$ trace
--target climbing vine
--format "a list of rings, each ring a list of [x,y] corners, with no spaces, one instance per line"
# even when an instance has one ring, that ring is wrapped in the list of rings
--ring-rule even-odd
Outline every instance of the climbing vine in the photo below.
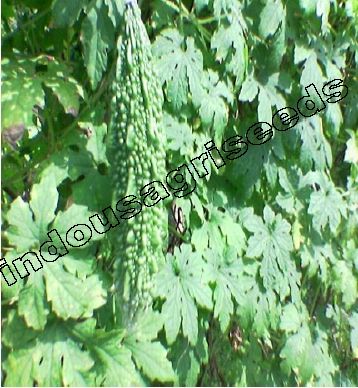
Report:
[[[166,0],[138,1],[137,22],[145,29],[135,38],[148,37],[145,59],[136,75],[136,85],[129,83],[131,97],[127,99],[121,71],[128,65],[119,44],[124,37],[127,7],[137,7],[137,1],[105,0],[3,0],[2,5],[2,254],[1,266],[2,378],[3,386],[140,386],[163,385],[200,386],[358,386],[358,362],[358,227],[358,112],[356,98],[358,90],[358,0]],[[129,165],[135,171],[138,188],[154,178],[170,185],[164,174],[187,165],[210,148],[201,179],[193,179],[193,169],[181,176],[187,185],[177,189],[178,194],[160,205],[161,215],[155,223],[156,211],[138,218],[141,240],[163,227],[169,238],[159,238],[155,250],[142,251],[138,248],[150,246],[137,241],[131,254],[141,270],[140,255],[153,264],[161,256],[158,268],[151,272],[150,297],[142,304],[129,293],[129,301],[141,306],[137,318],[122,320],[120,308],[124,295],[117,269],[126,253],[113,250],[113,239],[104,233],[93,233],[91,241],[82,247],[70,247],[67,254],[35,271],[30,262],[24,264],[29,276],[19,276],[11,287],[7,283],[11,263],[28,252],[38,252],[54,228],[63,237],[74,224],[81,224],[113,203],[114,190],[137,195],[123,186]],[[218,169],[221,158],[246,138],[247,129],[257,122],[272,123],[273,114],[285,107],[297,107],[297,101],[308,93],[305,88],[313,83],[320,94],[327,82],[340,79],[347,86],[348,94],[310,117],[300,117],[296,125],[286,131],[276,131],[269,142],[248,147],[246,154]],[[133,159],[122,158],[107,144],[114,119],[119,136],[134,143]],[[157,120],[140,131],[130,127],[133,113]],[[146,93],[139,82],[150,65],[157,83]],[[112,233],[120,239],[131,235],[131,223],[113,228]],[[145,134],[157,125],[162,132],[160,146]],[[154,174],[154,153],[160,168]],[[113,106],[114,88],[118,98]],[[112,173],[115,164],[118,181]]]

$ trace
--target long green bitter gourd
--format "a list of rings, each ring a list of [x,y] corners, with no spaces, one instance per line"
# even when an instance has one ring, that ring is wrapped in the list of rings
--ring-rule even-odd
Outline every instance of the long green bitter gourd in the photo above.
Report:
[[[114,97],[112,101],[112,107],[109,149],[111,156],[113,203],[128,195],[136,195],[144,185],[154,181],[162,181],[166,174],[165,163],[165,134],[161,122],[163,97],[160,83],[153,69],[150,42],[140,15],[140,10],[135,1],[127,1],[124,16],[123,29],[118,41],[118,57],[115,79],[113,85]],[[163,251],[166,247],[167,235],[167,212],[162,201],[152,207],[143,206],[143,210],[135,217],[121,223],[116,230],[113,242],[117,297],[124,322],[132,321],[139,310],[145,310],[151,303],[151,293],[153,276],[164,261]]]

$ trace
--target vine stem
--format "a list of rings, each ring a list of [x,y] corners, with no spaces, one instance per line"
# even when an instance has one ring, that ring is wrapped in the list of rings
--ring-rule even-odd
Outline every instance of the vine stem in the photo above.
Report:
[[[168,0],[161,0],[162,3],[166,4],[166,5],[174,10],[179,13],[179,7],[173,3]]]
[[[227,17],[226,15],[222,15],[218,17],[212,16],[200,19],[201,18],[197,19],[197,22],[202,25],[207,24],[213,23],[214,22],[218,22],[220,20],[226,19]]]
[[[188,10],[182,2],[181,0],[180,3],[180,7],[179,7],[168,0],[161,0],[161,2],[165,4],[169,7],[177,12],[181,16],[183,16],[196,26],[196,27],[200,33],[201,32],[204,38],[209,41],[211,37],[209,31],[204,28],[199,21],[195,18],[193,16]],[[207,23],[202,23],[202,24],[206,24]]]

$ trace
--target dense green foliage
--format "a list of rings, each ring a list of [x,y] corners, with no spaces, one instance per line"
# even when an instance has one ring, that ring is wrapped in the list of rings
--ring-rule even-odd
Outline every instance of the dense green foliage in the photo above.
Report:
[[[111,165],[111,172],[113,195],[113,209],[125,209],[122,200],[118,206],[116,202],[125,197],[125,202],[135,202],[134,195],[139,194],[142,187],[151,182],[160,180],[166,175],[165,160],[165,136],[164,129],[161,125],[163,99],[158,77],[153,73],[151,48],[147,33],[140,18],[139,8],[135,5],[126,7],[124,14],[123,31],[119,36],[118,45],[119,52],[114,84],[111,124],[108,146],[108,152]],[[131,321],[137,309],[143,310],[151,304],[150,291],[153,287],[152,277],[164,263],[163,251],[167,248],[167,209],[156,201],[149,201],[150,208],[137,214],[142,208],[136,204],[136,210],[123,214],[124,218],[129,220],[121,227],[121,232],[116,231],[111,254],[114,256],[119,305],[125,307],[123,313],[126,321]],[[149,186],[142,191],[144,196],[151,197],[152,193]]]
[[[156,276],[150,266],[162,252],[151,233],[162,233],[164,222],[164,203],[144,210],[138,217],[113,229],[111,235],[123,248],[114,251],[105,234],[94,233],[90,243],[81,248],[68,249],[70,253],[9,287],[1,280],[2,310],[2,383],[6,386],[237,385],[315,385],[358,386],[358,227],[358,101],[358,0],[166,0],[138,1],[146,31],[140,29],[139,14],[125,17],[123,0],[2,0],[2,173],[3,255],[8,263],[28,251],[37,251],[52,228],[62,236],[76,223],[88,223],[88,218],[126,195],[135,195],[147,180],[165,181],[165,173],[200,155],[211,138],[219,148],[223,140],[235,134],[244,135],[248,127],[258,121],[270,121],[275,110],[294,105],[312,81],[320,91],[324,83],[338,77],[350,88],[347,98],[310,118],[302,119],[290,131],[278,133],[265,145],[251,146],[245,156],[218,170],[212,164],[209,176],[198,181],[192,194],[175,202],[184,213],[185,232],[180,243],[165,256]],[[142,303],[140,290],[126,294],[121,279],[126,258],[135,266],[128,271],[130,279],[138,279],[136,270],[153,275],[152,306],[133,320],[118,320],[121,302]],[[146,32],[150,39],[154,65],[162,86],[163,99],[146,62],[150,55]],[[131,232],[143,238],[148,233],[148,243],[135,237],[131,246]],[[139,45],[130,60],[129,45]],[[164,112],[156,134],[154,122]],[[125,30],[131,24],[135,31]]]

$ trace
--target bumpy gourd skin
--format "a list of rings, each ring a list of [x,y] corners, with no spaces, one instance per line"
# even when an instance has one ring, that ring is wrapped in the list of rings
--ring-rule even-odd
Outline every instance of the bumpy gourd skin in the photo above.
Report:
[[[151,55],[149,38],[141,19],[139,9],[135,2],[127,5],[124,15],[123,30],[118,41],[118,60],[113,88],[114,96],[112,103],[111,126],[108,146],[112,173],[113,204],[114,208],[118,200],[128,195],[139,195],[141,188],[152,181],[163,181],[166,175],[165,162],[165,134],[161,122],[163,97],[161,87],[151,63]],[[133,218],[122,222],[116,229],[112,244],[115,264],[117,297],[122,317],[125,322],[133,321],[137,312],[145,309],[151,304],[152,277],[164,262],[163,252],[166,248],[167,240],[167,212],[162,201],[149,208],[143,205],[142,211]]]

